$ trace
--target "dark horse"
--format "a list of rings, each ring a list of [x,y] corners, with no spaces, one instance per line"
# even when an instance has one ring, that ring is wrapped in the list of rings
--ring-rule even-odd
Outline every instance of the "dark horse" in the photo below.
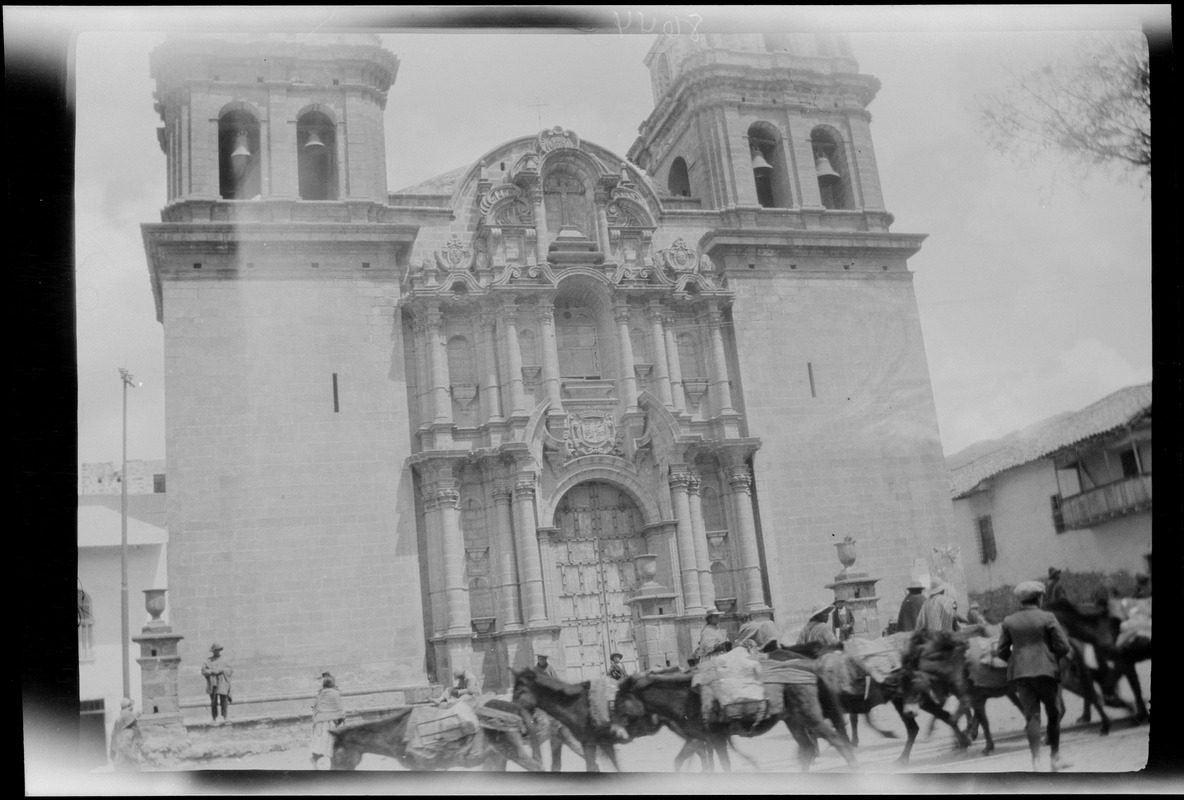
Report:
[[[1005,697],[1022,710],[1018,697],[1007,680],[1005,667],[974,663],[965,657],[965,650],[956,650],[950,661],[937,667],[949,670],[951,674],[945,679],[948,685],[959,686],[958,671],[962,673],[959,699],[961,704],[955,720],[963,713],[973,712],[968,733],[972,740],[976,738],[980,723],[984,734],[985,744],[983,754],[990,754],[995,748],[986,711],[986,700]],[[1082,697],[1085,702],[1085,714],[1082,718],[1087,722],[1091,706],[1098,709],[1101,719],[1101,735],[1107,735],[1110,729],[1110,721],[1093,687],[1093,676],[1077,651],[1073,650],[1060,663],[1062,688]],[[1060,713],[1064,714],[1063,704]]]
[[[1112,665],[1110,681],[1103,688],[1104,694],[1108,696],[1113,693],[1114,684],[1120,676],[1125,676],[1135,697],[1137,711],[1134,719],[1136,723],[1147,721],[1149,716],[1136,668],[1137,663],[1151,658],[1150,641],[1140,639],[1134,644],[1120,649],[1117,645],[1120,621],[1112,617],[1106,608],[1082,608],[1068,600],[1062,599],[1050,603],[1046,610],[1053,612],[1070,638],[1092,645],[1099,661],[1104,660]]]
[[[571,684],[540,674],[531,668],[521,671],[513,670],[515,678],[512,697],[515,704],[530,712],[540,708],[560,724],[565,726],[582,745],[586,768],[590,772],[598,772],[597,755],[603,751],[615,769],[619,770],[614,745],[620,740],[610,725],[599,725],[592,717],[590,701],[590,685],[588,681],[577,684]],[[646,726],[646,730],[638,734],[651,733],[652,726]]]
[[[784,722],[799,745],[799,758],[804,772],[817,755],[816,738],[824,738],[838,749],[852,769],[858,768],[851,745],[844,734],[824,715],[817,684],[779,684],[783,693],[784,709],[781,714],[752,724],[745,721],[713,722],[703,718],[700,692],[692,684],[692,673],[630,675],[619,684],[613,715],[614,722],[626,729],[651,715],[655,715],[681,734],[705,742],[708,753],[716,753],[725,769],[731,769],[726,750],[729,736],[752,737],[768,731],[779,722]],[[838,706],[832,702],[828,706],[834,711]]]
[[[395,758],[405,768],[411,770],[438,770],[481,765],[486,769],[504,770],[509,759],[529,771],[540,771],[544,768],[527,750],[520,734],[516,736],[510,731],[484,729],[485,750],[472,759],[444,756],[432,759],[426,759],[407,752],[406,729],[413,707],[404,707],[388,717],[374,721],[348,725],[331,732],[333,740],[331,760],[331,768],[335,770],[354,770],[366,752]],[[511,703],[500,700],[490,700],[487,707],[519,716],[519,710]]]
[[[842,709],[850,715],[853,729],[857,731],[857,714],[866,715],[879,704],[891,703],[904,723],[907,737],[903,752],[897,760],[900,765],[908,764],[919,729],[916,719],[916,706],[946,723],[954,730],[960,748],[969,747],[969,740],[958,728],[954,718],[943,709],[940,703],[926,693],[917,693],[912,703],[907,703],[903,675],[898,671],[881,683],[866,678],[861,691],[855,692],[841,679],[844,674],[861,674],[863,669],[851,670],[850,656],[843,651],[841,645],[821,646],[813,643],[769,650],[770,658],[784,661],[816,656],[816,671]],[[910,643],[910,650],[918,644],[915,636]]]

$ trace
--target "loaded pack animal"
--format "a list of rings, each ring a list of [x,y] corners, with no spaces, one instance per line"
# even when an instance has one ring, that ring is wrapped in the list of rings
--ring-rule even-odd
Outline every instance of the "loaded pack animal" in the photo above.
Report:
[[[550,755],[550,770],[556,772],[562,770],[562,751],[564,746],[570,748],[577,757],[584,758],[583,746],[559,723],[540,709],[533,713],[515,704],[520,711],[530,735],[532,755],[536,760],[542,761],[541,755],[544,745],[549,743]]]
[[[853,730],[856,734],[851,741],[857,745],[858,714],[866,715],[878,705],[889,703],[895,708],[906,728],[906,743],[897,763],[907,766],[919,731],[916,714],[919,708],[946,723],[953,729],[960,748],[969,748],[969,740],[958,727],[954,718],[942,708],[942,703],[925,693],[915,693],[912,702],[906,702],[905,675],[903,667],[890,673],[881,681],[872,680],[841,645],[822,646],[805,644],[769,650],[771,659],[788,660],[814,657],[817,672],[843,711],[849,714]],[[916,634],[909,642],[909,653],[917,646],[918,640]],[[909,656],[906,652],[902,662],[909,663]],[[909,674],[917,674],[918,670],[914,667]]]
[[[582,745],[586,768],[590,772],[600,772],[597,756],[602,752],[616,770],[620,771],[614,746],[620,741],[619,735],[607,719],[602,723],[593,715],[590,681],[572,684],[539,673],[532,669],[513,672],[515,678],[512,696],[514,703],[531,713],[540,708],[559,723],[565,726]],[[657,724],[647,717],[636,721],[628,736],[649,735],[657,730]]]
[[[995,748],[986,711],[986,700],[1006,697],[1018,708],[1022,709],[1018,698],[1007,679],[1007,669],[1005,663],[992,659],[994,640],[988,637],[972,636],[957,633],[948,636],[949,647],[932,637],[926,644],[936,653],[944,652],[945,656],[935,655],[926,658],[927,670],[944,674],[937,685],[951,687],[951,693],[959,699],[960,705],[954,716],[955,721],[964,715],[969,717],[968,737],[976,740],[980,724],[984,734],[985,746],[983,754],[990,754]],[[1098,709],[1102,722],[1100,734],[1105,736],[1110,730],[1110,721],[1093,687],[1092,676],[1078,652],[1073,651],[1060,662],[1062,688],[1083,697],[1087,716],[1092,705]]]
[[[1134,719],[1136,724],[1150,719],[1136,667],[1139,662],[1150,659],[1151,655],[1150,639],[1139,637],[1124,646],[1119,646],[1121,621],[1104,608],[1082,607],[1062,598],[1049,604],[1046,609],[1054,614],[1069,637],[1092,646],[1098,659],[1111,664],[1110,679],[1103,689],[1105,696],[1113,694],[1114,684],[1119,677],[1126,677],[1134,696],[1137,710]]]
[[[770,689],[779,693],[781,707],[775,714],[730,720],[704,717],[701,689],[694,685],[694,673],[631,675],[620,683],[613,712],[614,723],[626,730],[652,714],[683,735],[704,742],[708,752],[717,755],[724,770],[731,770],[726,746],[731,736],[751,737],[764,733],[783,721],[799,746],[799,760],[805,772],[817,756],[817,738],[825,739],[841,753],[853,770],[858,768],[853,749],[845,734],[838,729],[842,722],[837,703],[828,697],[825,705],[831,710],[829,720],[819,695],[826,690],[812,673],[808,661],[801,664],[810,683],[779,683]]]
[[[417,706],[409,706],[397,710],[389,716],[378,720],[346,725],[330,732],[332,737],[331,769],[336,770],[355,770],[363,755],[368,753],[394,758],[407,770],[440,770],[481,766],[485,769],[505,770],[507,761],[512,761],[528,771],[540,771],[544,768],[528,751],[522,738],[525,726],[512,730],[513,726],[486,727],[457,741],[456,746],[429,751],[412,747],[409,727]],[[485,704],[501,714],[504,719],[520,718],[520,712],[512,702],[494,699]]]

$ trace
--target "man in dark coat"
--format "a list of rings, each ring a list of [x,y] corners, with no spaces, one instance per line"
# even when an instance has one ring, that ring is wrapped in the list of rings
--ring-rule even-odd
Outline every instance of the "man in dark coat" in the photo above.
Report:
[[[846,607],[845,600],[841,598],[836,598],[834,605],[835,606],[832,617],[832,626],[839,641],[844,642],[852,637],[855,623],[854,617],[850,609]]]
[[[897,620],[897,631],[907,632],[915,630],[917,617],[926,599],[923,594],[924,586],[920,580],[914,579],[906,588],[907,594],[901,604]]]
[[[1042,704],[1048,718],[1047,729],[1052,771],[1059,771],[1070,765],[1059,757],[1059,659],[1069,654],[1071,645],[1055,616],[1039,607],[1044,588],[1038,581],[1027,581],[1018,585],[1014,590],[1021,603],[1021,610],[1010,615],[1003,621],[997,655],[1008,662],[1007,677],[1018,697],[1026,722],[1026,731],[1034,770],[1038,768],[1040,748],[1040,708]]]

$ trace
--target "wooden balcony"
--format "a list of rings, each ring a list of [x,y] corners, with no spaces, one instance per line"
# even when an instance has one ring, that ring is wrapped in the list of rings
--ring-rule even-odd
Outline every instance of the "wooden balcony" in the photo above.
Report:
[[[1086,528],[1128,515],[1150,510],[1152,505],[1152,475],[1146,474],[1121,480],[1072,496],[1063,498],[1061,508],[1066,529],[1077,529]]]

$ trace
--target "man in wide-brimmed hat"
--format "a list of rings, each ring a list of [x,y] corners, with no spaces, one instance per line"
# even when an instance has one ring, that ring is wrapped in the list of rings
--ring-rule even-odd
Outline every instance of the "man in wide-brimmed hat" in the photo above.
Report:
[[[207,682],[207,691],[211,699],[211,711],[213,722],[218,723],[218,710],[220,705],[223,722],[228,718],[228,708],[232,700],[230,678],[233,671],[226,659],[221,658],[222,646],[215,642],[210,649],[211,656],[204,662],[201,672]]]
[[[627,676],[627,672],[623,664],[623,654],[615,652],[610,655],[610,667],[608,671],[608,676],[613,679],[618,681],[622,680]]]
[[[705,625],[701,632],[698,646],[694,655],[702,662],[710,659],[730,649],[728,636],[726,632],[719,627],[720,615],[717,611],[709,611],[706,616]]]
[[[833,604],[824,602],[816,605],[810,612],[810,618],[800,632],[797,643],[802,644],[816,642],[825,645],[836,644],[838,640],[834,633],[829,620],[830,613],[833,609]]]
[[[1059,601],[1068,600],[1068,595],[1061,581],[1062,570],[1054,567],[1048,567],[1048,580],[1047,585],[1044,590],[1044,594],[1041,607],[1046,609],[1051,605]]]
[[[1034,769],[1039,769],[1040,743],[1040,706],[1044,707],[1048,719],[1047,731],[1051,757],[1051,770],[1060,771],[1070,765],[1059,757],[1059,718],[1060,712],[1059,689],[1059,660],[1069,654],[1071,646],[1067,636],[1054,615],[1040,608],[1040,601],[1046,587],[1038,581],[1024,581],[1013,589],[1021,604],[1021,610],[1010,615],[1003,621],[997,652],[999,657],[1008,662],[1007,675],[1019,700],[1026,722],[1025,727]]]
[[[138,726],[138,714],[134,708],[134,702],[128,698],[123,698],[121,702],[121,711],[113,726],[109,747],[109,753],[114,769],[121,772],[134,772],[140,770],[142,759],[142,735]]]
[[[906,587],[906,597],[902,600],[897,620],[897,631],[909,632],[915,629],[918,615],[926,599],[923,593],[924,587],[920,579],[913,579]]]
[[[957,628],[957,603],[954,588],[947,582],[939,578],[932,578],[928,595],[918,614],[915,625],[915,630],[926,630],[932,632],[954,632]]]

